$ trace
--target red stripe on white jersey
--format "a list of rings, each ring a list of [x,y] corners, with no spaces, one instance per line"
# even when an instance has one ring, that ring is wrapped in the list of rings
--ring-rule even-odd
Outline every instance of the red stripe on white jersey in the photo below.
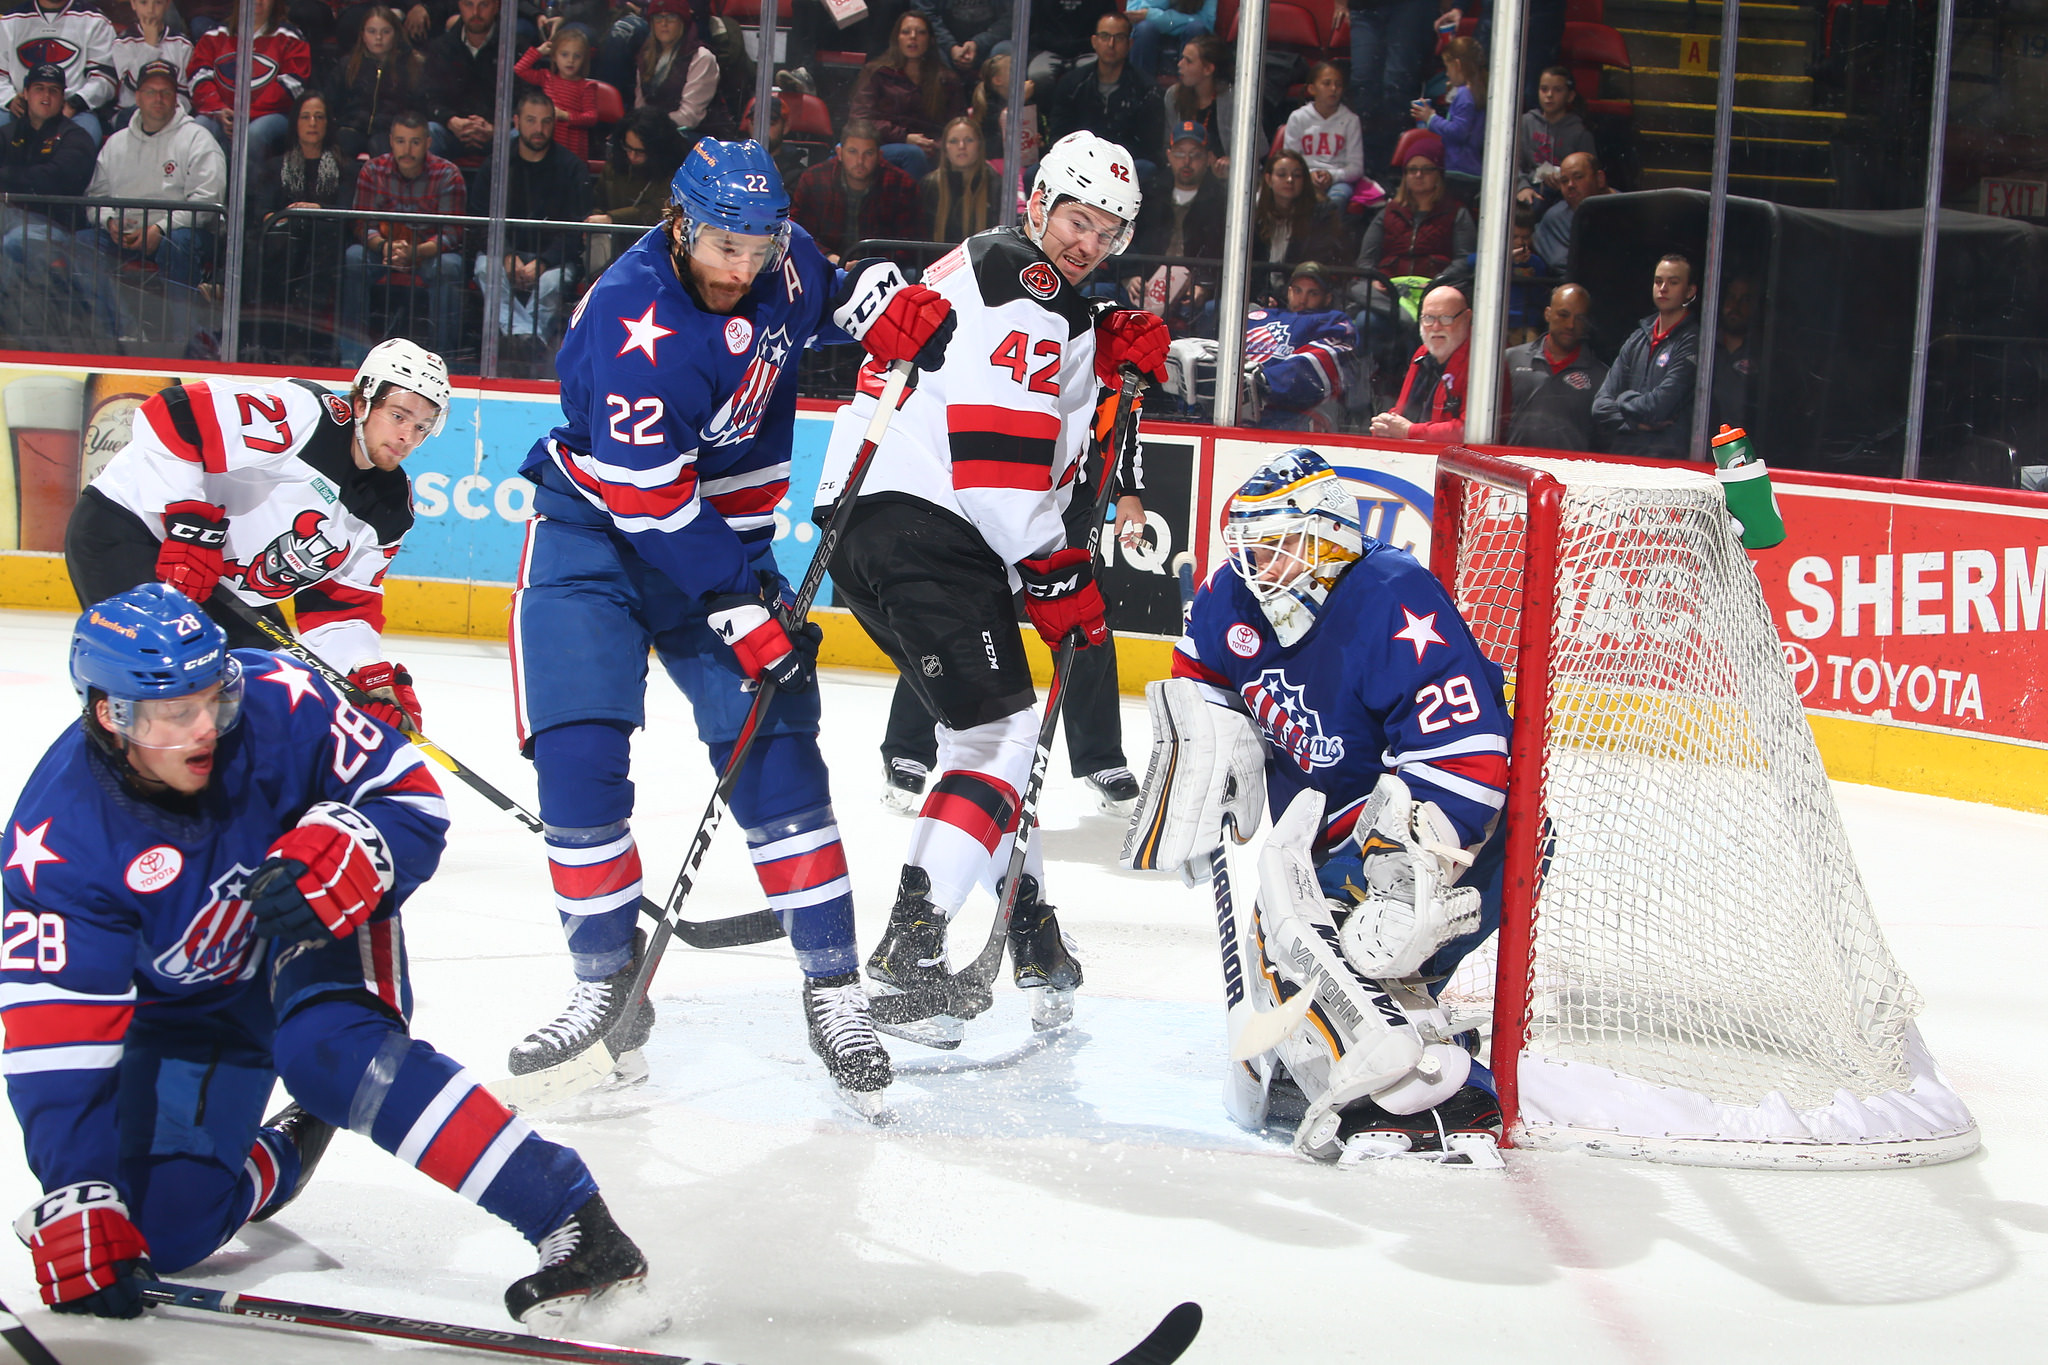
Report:
[[[224,473],[226,466],[226,449],[214,404],[215,400],[207,381],[188,382],[183,386],[190,401],[188,406],[200,431],[200,454],[203,468],[209,473]]]
[[[172,421],[167,404],[161,392],[146,399],[141,411],[151,430],[163,446],[174,456],[191,463],[201,463],[200,449],[186,440]]]
[[[1056,414],[988,405],[954,403],[948,407],[946,413],[948,431],[954,433],[983,433],[1056,443],[1061,433],[1060,419]]]

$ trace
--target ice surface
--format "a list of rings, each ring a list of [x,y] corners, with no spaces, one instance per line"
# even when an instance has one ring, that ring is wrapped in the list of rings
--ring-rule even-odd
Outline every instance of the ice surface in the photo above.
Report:
[[[646,1248],[672,1327],[628,1344],[744,1365],[1112,1360],[1179,1299],[1201,1300],[1209,1319],[1188,1361],[1379,1360],[1634,1362],[1997,1360],[2036,1356],[2048,1277],[2047,1104],[2048,818],[1867,788],[1836,788],[1893,951],[1928,999],[1923,1034],[1986,1135],[1979,1156],[1937,1169],[1823,1174],[1662,1168],[1566,1155],[1509,1153],[1505,1176],[1407,1166],[1339,1171],[1305,1165],[1227,1122],[1219,1098],[1225,1044],[1208,894],[1113,868],[1121,826],[1098,815],[1059,753],[1046,801],[1050,894],[1081,946],[1088,975],[1071,1032],[1037,1040],[1012,989],[953,1055],[896,1042],[898,1125],[879,1132],[839,1110],[803,1040],[796,969],[782,945],[706,954],[676,947],[658,979],[650,1081],[538,1121],[588,1158],[621,1221]],[[533,1265],[518,1235],[359,1138],[342,1134],[302,1199],[183,1278],[255,1293],[498,1326],[503,1286]],[[556,1009],[569,979],[537,839],[450,778],[455,828],[442,870],[405,912],[419,1004],[414,1029],[486,1077],[500,1074],[507,1046]],[[39,1311],[26,1253],[0,1251],[0,1293],[69,1365],[223,1361],[366,1362],[383,1357],[373,1341],[186,1315],[131,1324],[83,1322]],[[828,673],[824,740],[858,895],[863,947],[879,936],[910,825],[877,803],[885,679]],[[496,784],[531,804],[532,772],[512,748],[508,667],[501,646],[406,639],[395,650],[416,676],[433,737]],[[655,681],[634,772],[650,894],[665,891],[712,779],[680,695]],[[0,758],[6,803],[76,708],[64,671],[68,616],[0,612],[0,701],[18,739]],[[735,830],[714,847],[692,911],[703,918],[762,904]],[[26,1206],[38,1192],[19,1157],[0,1158],[0,1216]],[[1142,770],[1147,720],[1134,700],[1124,709],[1128,756]],[[20,1150],[8,1112],[0,1148]]]

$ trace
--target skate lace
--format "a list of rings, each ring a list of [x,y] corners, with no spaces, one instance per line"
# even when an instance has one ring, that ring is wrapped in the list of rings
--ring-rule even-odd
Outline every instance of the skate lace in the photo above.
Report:
[[[830,1050],[840,1054],[879,1044],[871,1019],[867,998],[858,983],[844,986],[813,989],[812,1010],[822,1036]]]
[[[1116,767],[1098,771],[1092,775],[1092,780],[1099,785],[1108,786],[1123,781],[1136,782],[1135,774],[1127,767]]]
[[[922,782],[929,776],[929,768],[923,763],[915,760],[899,758],[891,758],[890,765],[895,772]]]
[[[602,1020],[611,1003],[611,987],[606,981],[578,981],[561,1016],[536,1030],[531,1039],[557,1046],[565,1046],[577,1037],[590,1031]]]
[[[543,1270],[569,1259],[576,1251],[581,1239],[581,1230],[579,1220],[572,1218],[545,1236],[539,1245],[539,1268]]]

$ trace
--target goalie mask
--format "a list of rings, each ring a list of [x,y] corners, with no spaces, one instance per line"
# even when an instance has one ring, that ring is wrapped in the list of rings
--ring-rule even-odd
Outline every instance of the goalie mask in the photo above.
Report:
[[[1355,498],[1319,454],[1306,448],[1294,448],[1275,457],[1258,469],[1232,497],[1225,511],[1223,538],[1232,566],[1260,604],[1283,648],[1295,644],[1312,628],[1326,599],[1345,570],[1363,554],[1363,538]]]

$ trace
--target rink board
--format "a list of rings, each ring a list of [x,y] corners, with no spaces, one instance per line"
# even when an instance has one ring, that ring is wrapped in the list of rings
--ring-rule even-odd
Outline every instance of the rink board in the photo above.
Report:
[[[2048,675],[2048,495],[1779,471],[1775,478],[1791,536],[1783,546],[1751,556],[1830,773],[1838,779],[2048,811],[2048,700],[2037,680]],[[552,385],[515,381],[459,382],[447,427],[409,459],[417,520],[386,593],[389,628],[400,633],[502,638],[531,492],[516,467],[559,416]],[[280,367],[77,367],[75,358],[33,356],[0,367],[0,605],[75,610],[57,551],[75,494],[123,444],[135,407],[164,383],[228,374],[269,380],[290,376]],[[1215,526],[1228,495],[1262,460],[1302,439],[1285,434],[1149,423],[1143,428],[1148,534],[1143,549],[1126,553],[1105,536],[1101,577],[1119,639],[1120,686],[1130,693],[1167,674],[1180,612],[1171,563],[1183,551],[1213,566]],[[1319,435],[1313,442],[1357,491],[1364,529],[1427,560],[1436,447],[1413,443]],[[787,578],[801,577],[817,541],[810,506],[835,405],[803,401],[793,444],[790,494],[776,509],[775,556]],[[885,669],[888,663],[844,612],[832,609],[829,579],[820,599],[826,664]],[[1026,644],[1041,682],[1050,675],[1049,655],[1027,631]],[[351,376],[333,370],[310,377],[342,390]]]

